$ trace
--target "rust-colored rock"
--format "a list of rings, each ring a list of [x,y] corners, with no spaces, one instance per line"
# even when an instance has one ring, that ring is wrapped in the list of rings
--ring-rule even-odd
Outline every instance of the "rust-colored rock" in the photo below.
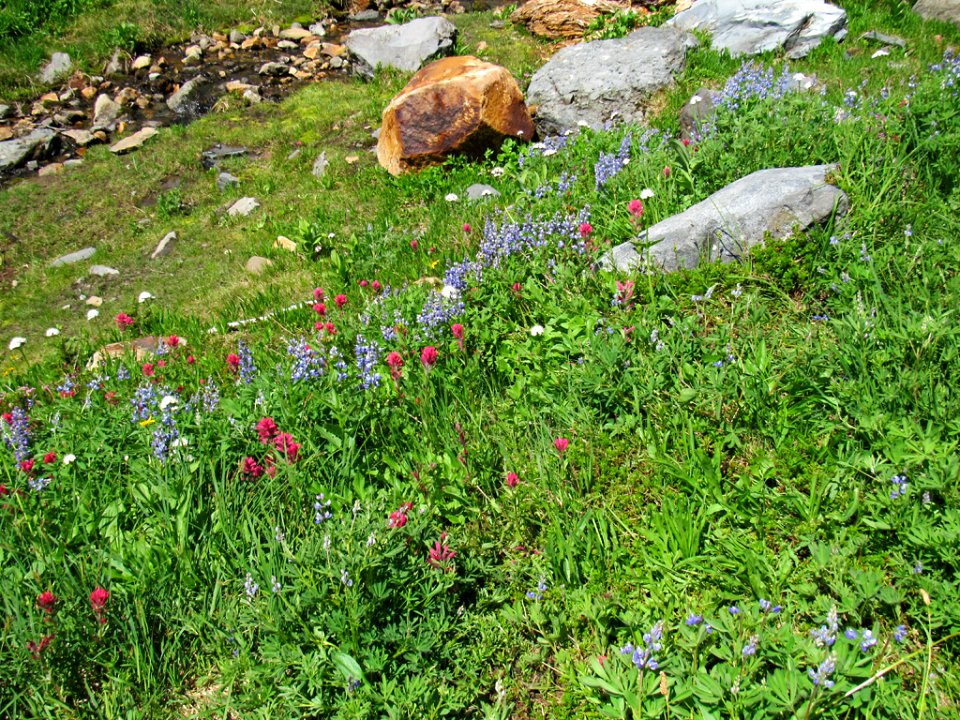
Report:
[[[604,0],[589,1],[585,0],[529,0],[511,14],[510,19],[514,23],[524,25],[533,33],[539,36],[552,39],[568,38],[581,38],[593,21],[599,16],[630,8],[629,1],[621,4]],[[644,12],[642,8],[636,11]]]
[[[534,125],[517,83],[505,68],[468,56],[441,59],[426,66],[414,75],[399,95],[392,100],[383,113],[377,152],[379,163],[393,175],[442,162],[448,155],[459,154],[481,157],[487,149],[497,149],[507,137],[531,140],[534,134]]]
[[[108,359],[119,358],[132,354],[137,362],[143,362],[155,355],[158,348],[164,345],[166,338],[149,336],[109,344],[101,348],[91,357],[86,366],[88,370],[94,370],[102,366]],[[178,346],[186,346],[186,340],[179,336],[178,341]]]

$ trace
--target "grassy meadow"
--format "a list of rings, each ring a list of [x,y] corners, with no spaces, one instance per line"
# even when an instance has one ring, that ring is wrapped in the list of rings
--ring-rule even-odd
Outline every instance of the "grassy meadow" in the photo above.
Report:
[[[960,356],[960,99],[960,29],[917,19],[905,2],[848,2],[849,36],[790,63],[773,54],[745,63],[699,46],[648,128],[621,126],[504,148],[480,162],[459,159],[400,179],[385,174],[370,151],[381,110],[407,79],[397,74],[311,85],[279,104],[229,109],[162,133],[137,153],[119,157],[91,147],[82,167],[0,190],[0,717],[135,718],[930,718],[960,718]],[[850,198],[850,212],[820,228],[756,250],[740,265],[709,264],[676,274],[608,274],[596,268],[603,253],[757,169],[835,162],[832,179]],[[551,49],[487,12],[457,16],[461,50],[503,63],[524,85]],[[726,101],[698,142],[679,142],[678,109],[703,85],[723,90]],[[242,182],[221,195],[199,154],[214,143],[247,145],[250,154],[222,164]],[[120,275],[83,278],[85,265],[49,269],[52,258],[88,245]],[[157,352],[87,364],[99,346],[148,335]],[[796,71],[818,76],[823,92],[784,93],[783,80]],[[899,35],[908,46],[880,56],[867,31]],[[262,206],[246,219],[226,216],[227,205],[253,195]],[[160,238],[174,229],[179,238],[170,256],[148,259]],[[468,203],[466,187],[487,182],[501,195]],[[262,276],[242,270],[251,254],[274,261]],[[321,150],[331,161],[322,180],[309,172]],[[280,234],[298,244],[295,254],[273,246]]]

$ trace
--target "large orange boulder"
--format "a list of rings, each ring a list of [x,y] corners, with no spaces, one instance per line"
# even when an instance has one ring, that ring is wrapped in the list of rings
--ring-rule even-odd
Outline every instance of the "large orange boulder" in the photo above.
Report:
[[[439,163],[453,153],[481,158],[487,149],[497,149],[507,137],[530,141],[534,134],[534,125],[516,81],[505,68],[468,56],[441,59],[429,64],[414,75],[404,89],[392,100],[383,113],[377,152],[379,163],[393,175]]]

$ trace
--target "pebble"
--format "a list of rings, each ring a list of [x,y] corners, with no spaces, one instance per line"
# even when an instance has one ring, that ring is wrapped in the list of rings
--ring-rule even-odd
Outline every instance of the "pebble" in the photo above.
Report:
[[[260,275],[273,265],[272,261],[267,258],[259,256],[251,256],[245,264],[245,270],[251,274]]]
[[[260,207],[260,203],[253,197],[245,197],[236,201],[227,211],[230,216],[248,216],[255,210]]]
[[[111,267],[103,265],[94,265],[90,267],[90,273],[99,277],[103,277],[119,275],[119,271]]]
[[[54,259],[48,267],[55,267],[72,264],[86,260],[93,256],[96,251],[94,247],[88,247],[67,254]]]

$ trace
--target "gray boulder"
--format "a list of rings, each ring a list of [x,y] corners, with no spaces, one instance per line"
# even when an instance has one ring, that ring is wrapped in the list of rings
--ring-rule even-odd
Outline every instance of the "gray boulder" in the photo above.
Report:
[[[582,43],[564,48],[554,55],[532,78],[527,93],[527,103],[537,106],[535,120],[541,135],[556,134],[585,125],[598,129],[613,117],[621,117],[624,121],[641,123],[645,118],[649,98],[659,90],[672,84],[675,76],[684,70],[687,49],[697,44],[693,36],[673,28],[643,27],[623,38]]]
[[[97,97],[94,108],[93,128],[108,128],[116,119],[121,109],[119,105],[108,96],[103,93]]]
[[[353,30],[344,42],[348,49],[359,61],[355,66],[361,74],[371,76],[378,66],[412,72],[418,70],[425,61],[438,56],[451,54],[457,32],[456,27],[445,18],[437,17],[418,18],[405,24]]]
[[[794,233],[825,222],[836,212],[837,216],[845,214],[849,206],[845,193],[827,182],[827,175],[835,168],[831,164],[793,168],[777,168],[758,171],[732,183],[684,212],[661,221],[650,228],[640,242],[646,246],[639,251],[632,241],[615,247],[599,261],[602,269],[626,272],[651,265],[668,272],[694,267],[702,260],[728,262],[741,260],[750,248],[763,243],[768,236],[783,239]]]
[[[755,55],[766,51],[784,49],[789,58],[802,58],[820,44],[824,38],[832,36],[841,41],[847,32],[847,16],[843,9],[819,0],[696,0],[690,8],[679,13],[666,23],[686,31],[700,30],[709,33],[712,39],[712,48],[719,51],[726,50],[732,55]]]
[[[50,262],[49,267],[57,267],[77,263],[88,259],[95,254],[95,247],[87,247],[80,250],[72,252],[57,258]]]
[[[960,27],[960,0],[920,0],[913,6],[913,10],[926,19],[931,19],[952,22]]]
[[[53,149],[57,140],[57,133],[49,128],[39,128],[23,137],[6,141],[0,142],[0,171],[5,171],[19,167],[31,160],[37,160],[46,157]]]
[[[167,99],[166,103],[170,110],[179,114],[185,114],[191,112],[190,104],[198,93],[202,85],[207,80],[203,75],[199,75],[184,83],[179,90],[174,93]]]
[[[55,52],[48,63],[40,70],[40,80],[46,84],[51,84],[64,75],[68,74],[73,66],[70,57],[67,53],[59,52]]]

